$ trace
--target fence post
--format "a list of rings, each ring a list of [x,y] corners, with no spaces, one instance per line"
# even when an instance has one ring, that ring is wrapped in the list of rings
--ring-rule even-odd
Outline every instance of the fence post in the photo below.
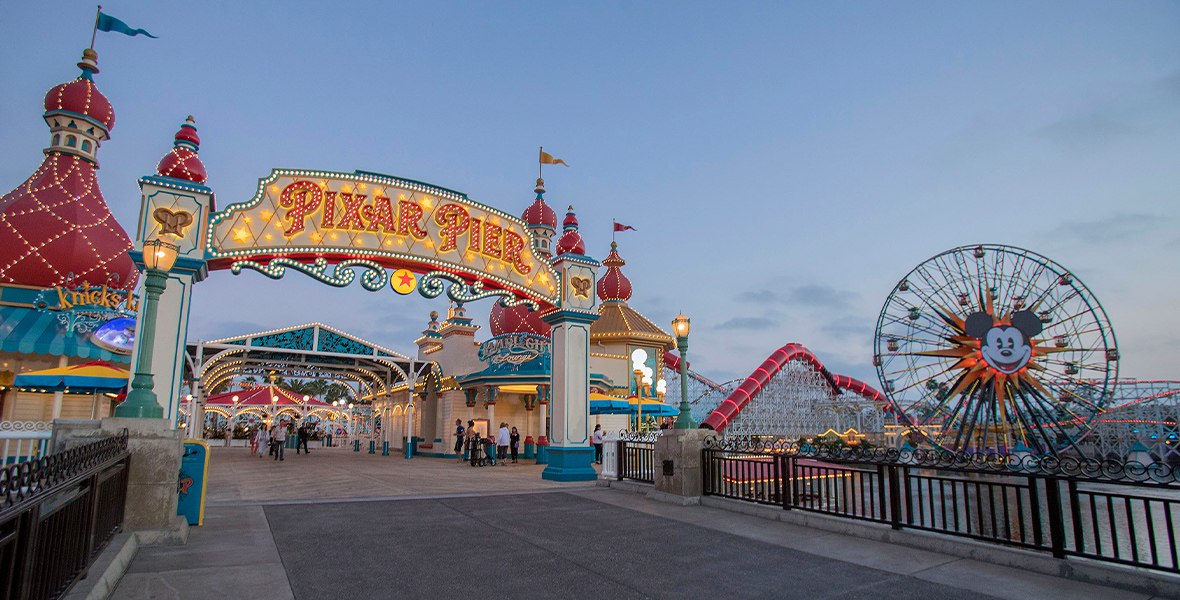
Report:
[[[891,525],[894,530],[899,530],[902,528],[901,517],[901,489],[899,483],[898,465],[889,465],[887,469],[889,480],[889,496],[890,518]]]
[[[785,504],[785,499],[782,492],[782,470],[781,465],[782,455],[775,455],[773,462],[773,488],[776,500],[780,503]]]
[[[617,480],[623,481],[626,468],[626,440],[620,439],[618,443]]]
[[[795,458],[789,455],[784,455],[782,459],[784,463],[784,468],[780,470],[783,478],[783,485],[786,491],[783,504],[784,510],[791,510],[795,501],[795,488],[794,484],[795,466]]]
[[[1055,478],[1048,477],[1044,479],[1046,487],[1047,503],[1051,544],[1053,556],[1057,558],[1065,558],[1064,520],[1061,501],[1059,481]]]

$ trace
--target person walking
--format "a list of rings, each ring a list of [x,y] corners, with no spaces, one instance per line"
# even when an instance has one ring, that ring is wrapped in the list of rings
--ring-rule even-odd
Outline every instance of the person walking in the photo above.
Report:
[[[297,456],[300,451],[300,447],[303,447],[304,453],[309,454],[310,452],[308,445],[309,434],[308,425],[306,424],[301,425],[297,431]]]
[[[592,443],[595,453],[595,462],[598,464],[602,464],[603,456],[603,434],[600,424],[596,424],[593,432]]]
[[[518,452],[520,439],[520,435],[516,427],[512,427],[510,437],[510,447],[512,462],[514,464],[518,462]]]
[[[456,426],[455,435],[456,439],[454,449],[460,463],[464,462],[463,451],[464,447],[465,435],[466,430],[463,426],[461,419],[456,419],[455,426]]]
[[[254,445],[256,449],[256,453],[260,457],[264,456],[261,452],[264,447],[267,448],[269,453],[270,446],[269,439],[270,435],[266,424],[261,424],[255,433],[254,440]]]
[[[501,423],[498,431],[496,440],[497,450],[497,459],[502,465],[507,466],[507,461],[508,450],[511,440],[511,435],[506,423]]]
[[[286,437],[286,427],[279,425],[275,425],[272,430],[271,440],[274,447],[274,452],[275,460],[280,461],[284,460],[283,456]]]

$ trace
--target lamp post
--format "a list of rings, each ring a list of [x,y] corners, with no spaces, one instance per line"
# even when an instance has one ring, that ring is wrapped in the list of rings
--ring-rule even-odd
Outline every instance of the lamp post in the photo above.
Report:
[[[115,411],[115,417],[134,418],[164,418],[164,413],[153,390],[152,357],[158,300],[166,288],[168,270],[172,268],[180,247],[159,238],[143,242],[143,259],[145,270],[144,290],[145,294],[142,321],[136,325],[139,349],[135,372],[127,398]]]
[[[680,313],[673,321],[673,328],[680,357],[679,366],[680,375],[681,401],[678,415],[674,429],[696,429],[699,425],[693,421],[688,399],[687,363],[688,339],[690,328],[690,319]]]

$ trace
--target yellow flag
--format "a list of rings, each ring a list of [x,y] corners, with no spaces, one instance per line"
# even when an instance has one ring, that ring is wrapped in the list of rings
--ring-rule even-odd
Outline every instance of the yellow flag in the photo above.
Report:
[[[561,164],[568,167],[569,165],[565,163],[562,159],[558,159],[547,153],[540,151],[539,160],[540,164]]]

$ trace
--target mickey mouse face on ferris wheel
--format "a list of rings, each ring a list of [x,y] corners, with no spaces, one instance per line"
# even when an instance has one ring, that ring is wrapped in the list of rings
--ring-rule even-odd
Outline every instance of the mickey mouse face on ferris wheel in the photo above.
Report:
[[[1032,311],[1022,310],[1012,314],[1011,325],[997,324],[993,316],[983,312],[976,312],[967,317],[964,328],[965,333],[980,340],[980,352],[984,360],[989,366],[1003,374],[1013,374],[1025,366],[1032,357],[1032,347],[1031,338],[1041,332],[1043,326],[1039,318]]]

